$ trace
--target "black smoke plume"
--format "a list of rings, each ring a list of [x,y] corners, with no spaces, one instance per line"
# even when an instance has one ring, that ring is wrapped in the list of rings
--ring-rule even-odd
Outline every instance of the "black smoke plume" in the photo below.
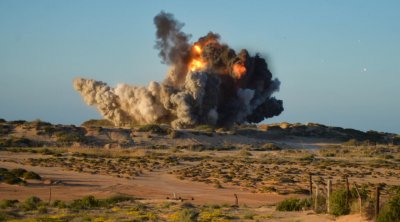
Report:
[[[167,78],[163,83],[151,82],[148,87],[144,87],[120,84],[113,88],[102,82],[78,78],[74,80],[74,88],[80,92],[87,104],[96,106],[102,115],[119,126],[154,123],[166,123],[178,128],[192,127],[199,124],[206,124],[218,126],[230,126],[243,123],[257,123],[267,118],[279,115],[283,110],[283,102],[272,96],[273,93],[279,90],[280,83],[278,79],[274,79],[268,67],[266,60],[258,55],[252,56],[244,49],[237,53],[227,45],[220,42],[220,35],[211,32],[194,43],[190,43],[190,36],[181,31],[184,24],[177,21],[172,14],[161,12],[154,19],[154,23],[157,29],[155,48],[159,50],[159,55],[163,62],[171,66]]]

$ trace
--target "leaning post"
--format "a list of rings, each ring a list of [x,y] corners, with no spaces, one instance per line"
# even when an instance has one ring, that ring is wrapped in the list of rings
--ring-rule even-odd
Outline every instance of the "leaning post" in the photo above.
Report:
[[[361,215],[362,213],[362,200],[361,196],[359,192],[359,190],[356,183],[354,181],[354,185],[358,196],[358,200],[360,212]]]
[[[238,198],[237,194],[234,194],[235,200],[235,206],[239,206],[238,203]]]
[[[327,182],[327,201],[326,199],[327,203],[327,213],[330,213],[330,198],[332,190],[332,183],[331,179],[328,179]]]

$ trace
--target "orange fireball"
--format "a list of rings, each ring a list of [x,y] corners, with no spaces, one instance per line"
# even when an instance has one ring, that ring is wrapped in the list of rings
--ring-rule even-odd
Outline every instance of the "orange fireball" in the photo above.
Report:
[[[194,47],[193,47],[196,53],[201,54],[202,52],[202,48],[198,45],[194,45]]]
[[[236,77],[236,78],[240,79],[246,72],[247,71],[245,66],[241,64],[237,63],[233,65],[233,72]]]
[[[206,62],[203,60],[202,55],[202,47],[198,44],[194,44],[192,47],[192,53],[191,57],[193,58],[189,64],[189,70],[193,72],[202,70],[203,69],[206,67]]]
[[[202,70],[205,66],[205,63],[204,62],[200,60],[194,59],[190,64],[190,71],[192,71],[193,72]]]

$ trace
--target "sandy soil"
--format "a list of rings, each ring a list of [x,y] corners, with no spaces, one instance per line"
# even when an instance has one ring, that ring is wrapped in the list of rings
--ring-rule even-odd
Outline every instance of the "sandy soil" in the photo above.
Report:
[[[173,198],[173,194],[196,204],[234,204],[234,198],[233,194],[237,194],[239,198],[239,204],[255,207],[264,214],[271,215],[271,218],[267,221],[298,221],[317,222],[330,221],[351,222],[366,221],[359,215],[349,215],[338,218],[334,218],[329,215],[316,214],[311,211],[297,212],[279,212],[275,211],[273,205],[293,195],[263,194],[240,190],[234,187],[228,187],[221,189],[214,188],[212,185],[196,182],[179,180],[174,176],[162,171],[147,173],[132,180],[104,175],[91,174],[68,171],[58,167],[44,167],[25,165],[20,163],[29,158],[38,158],[43,156],[39,154],[23,153],[0,152],[0,167],[11,169],[20,167],[37,173],[43,177],[43,181],[29,181],[27,186],[0,184],[0,199],[16,199],[23,200],[33,195],[45,200],[49,199],[51,187],[52,200],[71,200],[83,197],[89,195],[93,195],[99,198],[106,197],[117,194],[127,194],[142,198],[146,201],[151,202],[165,201],[167,197]],[[48,181],[58,181],[59,184],[49,186]]]
[[[193,203],[200,204],[210,203],[226,204],[234,204],[234,194],[238,195],[240,204],[245,204],[249,206],[257,206],[274,204],[288,197],[275,194],[257,194],[231,187],[220,189],[215,188],[211,185],[198,182],[179,180],[174,176],[161,171],[149,173],[131,180],[104,175],[98,175],[68,171],[58,167],[41,167],[18,164],[23,159],[35,157],[40,157],[40,155],[35,154],[0,152],[0,167],[11,169],[16,168],[23,168],[37,173],[42,176],[46,180],[58,181],[62,184],[55,185],[51,185],[52,199],[69,200],[80,198],[89,195],[94,195],[97,197],[104,197],[116,194],[127,194],[146,199],[153,199],[164,200],[168,197],[173,197],[173,192],[178,197],[186,199],[190,199],[194,198]],[[0,184],[0,199],[24,199],[30,196],[35,195],[45,200],[49,199],[50,186],[46,182],[30,181],[27,186]],[[7,163],[2,161],[7,159]]]

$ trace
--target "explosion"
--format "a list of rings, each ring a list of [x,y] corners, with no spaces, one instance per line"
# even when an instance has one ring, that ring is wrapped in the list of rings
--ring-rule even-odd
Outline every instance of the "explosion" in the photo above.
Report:
[[[220,42],[220,36],[212,31],[203,37],[199,38],[197,42],[189,44],[190,36],[181,31],[183,24],[174,19],[172,14],[161,12],[154,18],[154,23],[157,29],[156,34],[157,38],[155,48],[159,50],[159,55],[163,63],[170,65],[170,69],[164,83],[151,82],[147,87],[119,84],[113,89],[104,82],[79,78],[73,80],[74,88],[80,93],[87,104],[96,106],[103,117],[111,121],[117,126],[128,126],[134,124],[165,123],[170,124],[175,128],[183,128],[192,127],[199,124],[205,124],[228,127],[234,124],[249,123],[257,123],[267,118],[279,115],[283,110],[282,100],[278,100],[271,95],[279,89],[280,83],[278,79],[273,79],[266,61],[258,55],[252,56],[244,49],[237,53],[227,45]]]

